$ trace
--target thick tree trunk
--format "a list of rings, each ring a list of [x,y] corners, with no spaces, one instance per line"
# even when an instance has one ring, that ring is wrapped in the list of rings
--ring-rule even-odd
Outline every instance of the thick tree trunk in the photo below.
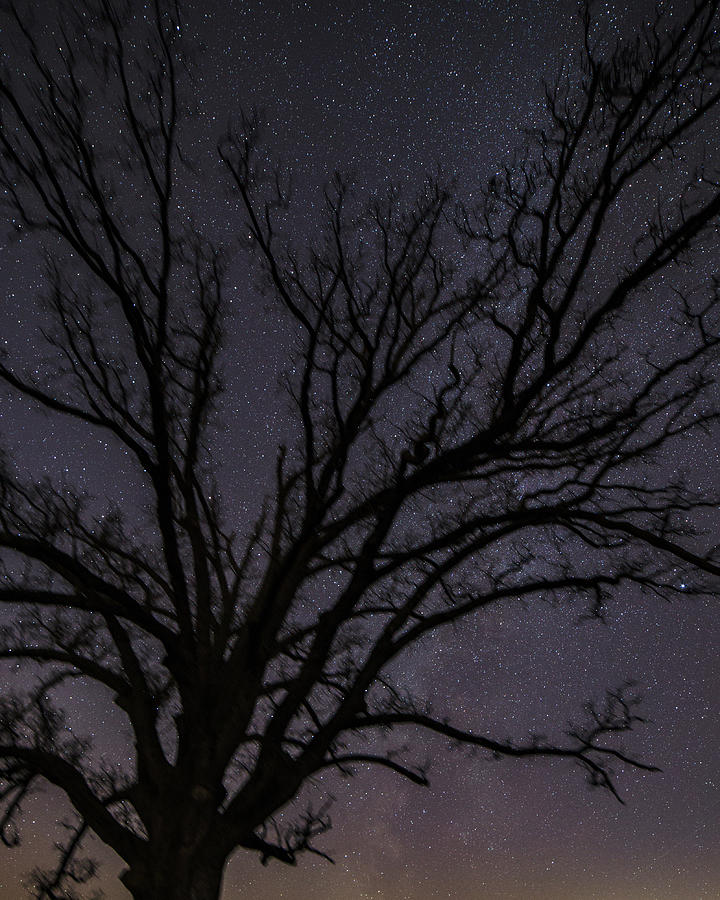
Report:
[[[170,854],[146,865],[126,870],[120,878],[135,900],[219,900],[225,863],[224,859],[205,860],[192,862],[182,859],[182,853],[174,857]]]

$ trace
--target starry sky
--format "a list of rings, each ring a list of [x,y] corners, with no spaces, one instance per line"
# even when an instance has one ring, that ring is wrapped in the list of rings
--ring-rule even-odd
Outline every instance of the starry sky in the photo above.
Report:
[[[607,792],[589,792],[581,773],[566,763],[488,760],[426,741],[432,759],[430,790],[366,771],[347,782],[329,774],[320,787],[334,794],[333,830],[322,843],[337,864],[309,857],[291,870],[240,854],[229,863],[223,897],[296,900],[434,900],[438,898],[505,900],[696,900],[720,897],[720,795],[717,770],[720,622],[713,600],[655,603],[630,591],[609,604],[606,622],[579,622],[576,612],[541,604],[510,604],[461,627],[408,661],[406,679],[422,695],[439,699],[456,720],[495,722],[497,738],[552,730],[578,713],[583,701],[630,677],[643,688],[648,721],[625,745],[640,758],[662,767],[661,774],[620,773],[621,806]],[[187,38],[199,51],[192,96],[191,151],[209,173],[206,189],[187,199],[213,236],[230,234],[238,211],[213,172],[216,141],[239,105],[262,109],[267,142],[294,170],[309,224],[322,186],[336,169],[352,174],[359,190],[371,193],[392,181],[410,185],[438,169],[455,178],[467,199],[523,142],[523,131],[541,117],[542,81],[566,66],[578,36],[575,0],[366,0],[357,3],[316,0],[212,0],[186,3]],[[277,442],[285,425],[276,381],[289,351],[282,317],[248,287],[245,271],[230,271],[233,301],[241,308],[229,346],[242,348],[227,366],[227,396],[232,398],[227,428],[219,435],[224,482],[241,510],[252,511],[269,480]],[[29,470],[58,474],[91,488],[123,467],[106,443],[78,446],[78,432],[32,414],[25,403],[3,397],[1,432]],[[16,241],[2,247],[4,341],[32,352],[27,297],[37,289],[39,276],[29,249]],[[19,875],[40,859],[52,837],[58,799],[50,791],[27,812],[28,840],[21,850],[5,853],[6,867],[0,869],[0,900],[17,900]],[[720,478],[717,434],[691,448],[686,461],[693,486],[709,490]],[[81,698],[87,725],[109,749],[121,748],[120,721],[90,698]],[[603,1],[596,12],[610,34],[634,28],[651,5]],[[119,862],[100,848],[107,898],[128,897],[114,879]]]

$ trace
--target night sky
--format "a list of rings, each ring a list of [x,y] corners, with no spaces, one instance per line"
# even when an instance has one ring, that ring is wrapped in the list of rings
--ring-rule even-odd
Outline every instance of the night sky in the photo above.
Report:
[[[491,730],[497,738],[555,732],[581,713],[582,702],[631,677],[639,683],[648,722],[625,740],[628,751],[661,767],[662,773],[618,772],[622,806],[605,791],[590,791],[577,767],[565,762],[489,760],[426,738],[432,787],[424,789],[384,774],[362,772],[349,782],[328,774],[320,787],[334,794],[333,830],[321,842],[336,864],[307,856],[292,870],[240,852],[228,866],[223,897],[252,896],[262,900],[488,898],[492,900],[696,900],[720,897],[720,777],[717,770],[720,735],[720,620],[714,599],[666,603],[629,592],[609,603],[606,621],[579,622],[578,610],[534,603],[507,605],[450,632],[407,660],[403,678],[420,695],[439,700],[455,720]],[[186,4],[187,37],[196,48],[191,151],[205,173],[203,189],[186,199],[214,237],[230,236],[239,214],[214,155],[217,140],[240,105],[262,110],[267,143],[294,168],[308,229],[325,183],[335,169],[352,174],[360,192],[372,193],[392,181],[412,185],[437,169],[455,178],[466,199],[522,144],[524,129],[541,121],[543,80],[569,64],[578,35],[575,0],[394,0],[351,3],[233,1]],[[225,430],[218,436],[224,489],[241,515],[251,515],[271,478],[275,448],[286,424],[278,379],[289,349],[284,317],[256,292],[240,264],[229,270],[235,314],[228,343]],[[0,431],[28,471],[59,474],[95,492],[110,477],[132,497],[132,475],[105,441],[90,445],[57,420],[32,414],[27,403],[2,397]],[[32,297],[40,282],[29,246],[14,241],[2,245],[3,340],[32,356]],[[6,867],[0,869],[0,900],[19,900],[19,875],[44,858],[53,839],[52,823],[60,808],[51,791],[27,811],[26,845],[16,851],[3,850]],[[76,698],[80,717],[108,753],[123,752],[122,721],[95,696]],[[720,481],[718,435],[711,435],[683,458],[692,486],[709,490]],[[635,28],[647,7],[634,3],[600,2],[596,14],[611,35]],[[116,881],[118,859],[99,849],[108,900],[129,896]],[[717,269],[717,250],[701,264],[710,272]]]

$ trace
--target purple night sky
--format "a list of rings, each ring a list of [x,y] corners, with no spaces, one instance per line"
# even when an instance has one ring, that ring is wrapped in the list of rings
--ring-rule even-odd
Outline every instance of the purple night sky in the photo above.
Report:
[[[457,719],[501,737],[553,732],[581,714],[582,702],[629,678],[638,681],[648,722],[626,740],[627,749],[662,768],[662,773],[617,772],[623,806],[604,791],[589,791],[581,772],[567,762],[494,760],[427,739],[431,786],[426,790],[387,775],[362,771],[350,782],[328,774],[320,785],[336,797],[331,813],[334,828],[321,842],[336,864],[308,855],[293,870],[240,853],[228,865],[223,900],[242,894],[262,900],[433,900],[443,898],[503,900],[695,900],[720,897],[720,787],[717,767],[720,742],[720,621],[714,600],[652,601],[631,592],[609,603],[606,621],[580,622],[577,610],[535,602],[508,604],[435,638],[406,659],[402,678],[420,695],[440,698]],[[579,33],[575,0],[365,0],[356,3],[327,0],[193,0],[186,5],[187,38],[200,48],[195,65],[191,153],[206,174],[207,190],[185,199],[214,238],[231,237],[239,216],[213,154],[219,137],[240,105],[262,110],[268,145],[296,171],[298,195],[307,212],[298,227],[310,227],[323,184],[336,169],[350,174],[363,194],[392,182],[415,184],[438,169],[454,177],[466,199],[522,145],[524,129],[540,122],[543,83],[569,62]],[[252,516],[270,481],[276,447],[285,427],[284,401],[278,381],[290,343],[281,317],[256,290],[240,263],[230,269],[234,314],[226,359],[225,429],[219,434],[222,487],[238,517]],[[23,470],[65,476],[96,494],[111,483],[115,494],[131,498],[138,486],[113,447],[101,439],[93,446],[59,420],[34,414],[26,401],[1,396],[0,433]],[[33,301],[40,279],[29,240],[2,243],[2,343],[32,357]],[[17,851],[2,850],[0,900],[20,900],[19,878],[48,853],[61,807],[51,790],[26,809],[26,841]],[[123,753],[122,720],[100,692],[72,698],[84,727],[110,755]],[[709,490],[720,481],[719,435],[687,446],[685,460],[666,460],[668,477],[683,464],[692,486]],[[632,31],[652,4],[600,0],[595,14],[611,35]],[[120,861],[101,848],[103,890],[109,900],[129,897],[116,879]],[[718,270],[717,247],[701,261],[702,277]],[[647,327],[660,328],[652,304],[663,299],[649,297]],[[9,47],[2,48],[6,64],[17,65]],[[42,3],[29,3],[42,17]],[[648,197],[662,186],[649,184]]]

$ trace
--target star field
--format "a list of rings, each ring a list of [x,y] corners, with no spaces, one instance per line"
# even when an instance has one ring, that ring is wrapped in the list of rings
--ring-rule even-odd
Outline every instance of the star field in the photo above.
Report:
[[[720,896],[720,786],[717,772],[720,621],[716,598],[656,601],[630,590],[609,603],[605,621],[581,621],[583,609],[517,600],[435,637],[403,662],[401,677],[410,690],[441,705],[455,719],[500,738],[557,733],[582,711],[582,702],[629,678],[638,682],[648,722],[625,740],[628,750],[663,769],[653,774],[618,770],[622,806],[605,791],[589,791],[580,772],[566,762],[495,760],[426,738],[431,788],[425,789],[364,769],[351,781],[327,773],[319,788],[334,794],[333,829],[321,844],[337,864],[307,856],[292,870],[239,853],[227,868],[223,900],[249,895],[261,900],[441,900],[708,900]],[[299,232],[311,234],[326,180],[337,170],[351,174],[361,196],[395,183],[415,184],[439,168],[467,199],[523,144],[524,132],[542,121],[542,81],[571,68],[570,58],[578,33],[574,0],[514,3],[509,0],[366,0],[362,2],[217,0],[187,3],[185,36],[198,51],[193,66],[190,152],[206,174],[181,202],[218,239],[231,239],[239,215],[214,158],[216,142],[240,105],[261,110],[267,145],[295,173]],[[216,452],[221,464],[221,487],[240,517],[253,515],[270,482],[277,446],[288,427],[279,377],[292,349],[285,319],[257,289],[237,258],[228,270],[232,313],[225,372],[226,392]],[[106,440],[80,445],[80,432],[32,411],[27,401],[2,396],[0,431],[24,470],[60,474],[96,493],[110,477],[131,500],[139,489],[128,464]],[[3,244],[3,343],[32,359],[33,341],[28,296],[38,292],[41,276],[24,239]],[[0,900],[17,900],[17,881],[49,844],[58,800],[51,791],[26,813],[39,839],[5,854],[6,867],[0,870]],[[667,477],[686,466],[693,486],[709,492],[720,480],[718,433],[687,446],[685,458],[664,461]],[[123,754],[122,723],[102,697],[89,693],[72,698],[85,726],[109,752]],[[648,13],[634,4],[602,2],[595,13],[611,34],[632,28]],[[101,847],[106,897],[115,900],[129,896],[114,878],[119,862]],[[663,319],[649,306],[643,334],[663,340]],[[717,246],[708,248],[701,261],[703,278],[718,270]],[[641,203],[660,189],[650,182]],[[717,154],[716,136],[705,152]]]

